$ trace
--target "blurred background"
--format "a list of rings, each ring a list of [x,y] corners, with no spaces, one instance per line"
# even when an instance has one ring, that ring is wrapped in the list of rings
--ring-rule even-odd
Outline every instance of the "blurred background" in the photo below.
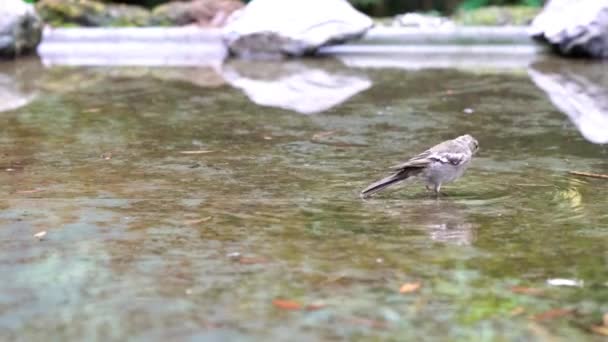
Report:
[[[350,3],[360,10],[372,16],[388,16],[408,12],[436,12],[449,15],[460,9],[467,10],[476,9],[487,6],[517,6],[538,7],[542,6],[545,1],[541,0],[349,0]],[[133,5],[138,5],[150,8],[167,3],[172,1],[164,0],[103,0],[103,2],[123,3]],[[27,2],[40,2],[38,0]],[[250,0],[242,0],[246,3]]]

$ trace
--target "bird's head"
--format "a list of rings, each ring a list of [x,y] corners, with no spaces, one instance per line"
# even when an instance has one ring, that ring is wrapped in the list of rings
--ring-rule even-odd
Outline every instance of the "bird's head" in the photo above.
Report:
[[[463,141],[469,148],[473,155],[474,154],[478,151],[479,147],[479,143],[478,142],[475,138],[468,134],[465,135],[461,136],[460,137],[456,139]]]

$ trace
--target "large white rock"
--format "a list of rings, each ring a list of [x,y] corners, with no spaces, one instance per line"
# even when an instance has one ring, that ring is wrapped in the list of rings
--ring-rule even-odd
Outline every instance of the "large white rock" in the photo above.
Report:
[[[558,53],[568,56],[582,56],[598,58],[608,58],[608,0],[550,0],[542,11],[533,21],[530,28],[531,35],[550,44]]]
[[[233,55],[246,58],[274,57],[283,55],[298,56],[314,53],[319,47],[343,42],[361,37],[367,30],[373,26],[373,21],[367,16],[357,11],[345,0],[253,0],[243,9],[234,13],[229,20],[228,24],[224,29],[223,37]]]
[[[590,64],[567,60],[560,62],[537,63],[531,66],[528,71],[531,78],[536,85],[547,93],[552,103],[561,111],[566,114],[582,134],[585,139],[593,143],[602,144],[608,143],[608,74],[603,63]]]
[[[33,6],[24,2],[23,0],[0,0],[0,57],[10,57],[35,50],[41,39],[42,31],[42,23],[39,17],[37,16]]]
[[[312,114],[322,112],[346,101],[354,95],[371,87],[372,83],[366,76],[343,67],[334,63],[330,65],[316,63],[310,64],[299,61],[286,61],[282,62],[270,61],[245,62],[233,61],[224,65],[222,72],[225,81],[234,87],[241,89],[252,102],[264,106],[276,107],[293,111],[304,114]]]

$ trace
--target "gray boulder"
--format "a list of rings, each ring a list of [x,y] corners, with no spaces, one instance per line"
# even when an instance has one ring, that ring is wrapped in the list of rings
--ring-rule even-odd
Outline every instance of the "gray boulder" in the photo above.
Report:
[[[35,11],[33,6],[25,3],[21,0],[3,0],[0,9],[0,57],[11,57],[32,51],[34,51],[41,39],[42,33],[42,23]]]
[[[560,54],[567,56],[578,56],[598,58],[608,58],[608,0],[550,0],[542,11],[533,21],[530,28],[532,36],[549,44]]]
[[[223,32],[223,37],[231,53],[237,57],[250,58],[274,58],[282,56],[300,56],[312,54],[320,47],[359,38],[373,26],[373,22],[370,18],[354,9],[346,0],[253,0],[243,9],[232,14]]]

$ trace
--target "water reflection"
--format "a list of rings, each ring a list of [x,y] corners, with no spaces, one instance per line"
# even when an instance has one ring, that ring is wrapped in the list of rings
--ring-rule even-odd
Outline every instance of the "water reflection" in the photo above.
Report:
[[[229,84],[244,91],[251,101],[259,105],[275,107],[291,110],[304,114],[311,114],[324,111],[346,101],[353,96],[371,87],[372,83],[362,72],[355,72],[334,61],[329,60],[312,62],[298,61],[278,62],[274,61],[231,61],[223,66],[223,76]]]
[[[376,215],[395,219],[404,230],[416,230],[429,237],[432,241],[454,245],[472,245],[475,241],[478,224],[469,217],[470,207],[466,202],[462,202],[461,195],[447,196],[436,198],[429,193],[419,192],[409,196],[415,196],[405,200],[391,201],[389,207],[385,205],[386,198],[382,199],[381,197],[365,200],[366,204],[377,211]],[[403,189],[400,196],[404,194],[407,189]],[[416,191],[412,189],[408,191]]]
[[[569,117],[586,139],[591,142],[601,144],[608,143],[608,75],[606,71],[607,65],[601,62],[590,62],[574,60],[549,59],[533,64],[528,70],[530,77],[537,86],[546,92],[552,103]]]
[[[465,213],[467,212],[467,206],[462,204],[457,203],[449,199],[441,199],[430,202],[419,209],[425,214],[420,222],[428,227],[429,237],[434,241],[457,245],[471,245],[475,240],[475,231],[476,225],[468,219]]]
[[[43,71],[42,65],[37,58],[24,58],[12,63],[0,63],[0,112],[15,109],[23,106],[31,102],[39,93],[36,85],[39,79],[38,75]]]

